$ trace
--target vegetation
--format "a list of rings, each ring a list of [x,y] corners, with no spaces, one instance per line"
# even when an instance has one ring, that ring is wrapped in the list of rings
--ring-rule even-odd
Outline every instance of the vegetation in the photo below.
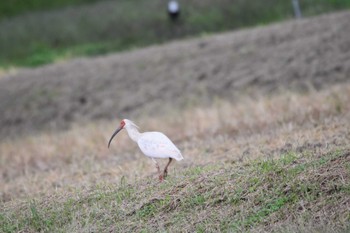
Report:
[[[160,184],[148,178],[131,185],[122,180],[119,186],[104,185],[88,192],[76,191],[68,197],[54,196],[25,202],[0,214],[0,224],[2,232],[34,231],[39,232],[79,232],[83,231],[112,232],[153,232],[158,231],[211,232],[244,231],[251,230],[296,231],[310,232],[306,223],[313,222],[312,229],[327,232],[341,230],[345,232],[350,229],[348,224],[349,214],[345,203],[349,202],[350,186],[349,180],[350,154],[350,148],[319,153],[314,149],[309,148],[301,152],[291,151],[281,154],[278,159],[255,160],[245,164],[236,164],[231,161],[225,165],[212,165],[187,169],[175,177],[171,177],[165,182]],[[322,222],[318,226],[315,222]]]
[[[32,0],[28,1],[16,0],[13,0],[9,1],[2,1],[0,4],[0,19],[6,18],[34,11],[46,10],[55,9],[67,6],[90,3],[98,1],[99,0],[54,0],[50,1],[42,0]]]
[[[1,79],[0,103],[3,110],[1,119],[11,119],[2,123],[2,130],[8,126],[15,134],[11,139],[6,132],[0,141],[0,232],[237,232],[350,232],[350,83],[347,78],[349,67],[343,60],[350,56],[345,51],[348,44],[346,29],[349,12],[296,23],[288,23],[271,27],[227,35],[171,44],[167,49],[156,48],[99,59],[83,59],[69,63],[35,69],[24,69],[12,76]],[[116,119],[100,118],[86,118],[81,121],[71,121],[73,117],[84,116],[91,112],[101,114],[100,106],[105,105],[109,112],[115,100],[122,103],[121,99],[129,99],[125,107],[140,109],[139,99],[153,103],[157,98],[163,114],[134,114],[133,120],[145,131],[160,130],[170,137],[181,150],[185,159],[171,165],[167,179],[160,184],[153,161],[141,154],[140,150],[128,137],[126,132],[120,133],[108,150],[107,144],[116,124]],[[28,125],[41,123],[52,116],[51,109],[71,113],[77,108],[83,115],[61,115],[71,127],[58,126],[20,132],[27,124],[21,124],[20,113],[28,119]],[[180,92],[189,103],[181,108],[170,104]],[[4,20],[1,25],[18,20],[35,18],[37,13]],[[87,99],[95,94],[112,99],[106,102]],[[164,79],[174,61],[177,62],[175,75]],[[217,88],[207,92],[202,83],[210,79],[216,81],[208,85]],[[301,32],[311,37],[296,36],[297,40],[288,40],[291,36]],[[190,91],[189,85],[203,87],[202,91]],[[65,8],[67,17],[75,14],[73,8]],[[141,75],[134,69],[123,69],[122,61],[124,66],[139,67]],[[337,27],[326,31],[323,25],[333,25],[338,22]],[[52,14],[62,14],[60,10],[48,13],[45,17],[52,19]],[[111,84],[116,83],[127,91],[122,93]],[[114,98],[102,92],[109,91],[120,94]],[[215,95],[225,91],[233,91],[236,95]],[[176,78],[179,74],[194,82],[187,82]],[[60,92],[51,91],[50,86],[61,86]],[[41,121],[34,121],[37,110],[41,113]],[[196,101],[202,96],[210,98],[210,102]],[[62,97],[60,104],[47,102]],[[91,52],[98,41],[98,35],[96,41],[90,43]],[[105,2],[95,2],[102,10]],[[178,63],[186,58],[193,63]],[[230,72],[237,72],[240,77],[230,76]],[[311,72],[293,72],[310,68]],[[174,56],[171,51],[176,51],[183,56]],[[119,72],[114,73],[109,66],[114,66]],[[302,87],[294,92],[293,85]],[[174,76],[175,82],[165,82]],[[72,51],[67,43],[63,48]],[[133,100],[129,93],[137,94]],[[231,56],[219,56],[225,52]],[[23,102],[11,102],[23,98]],[[234,38],[236,43],[227,44]],[[168,161],[160,160],[163,166]],[[253,49],[262,53],[252,53]],[[214,41],[223,47],[215,46]],[[254,73],[255,69],[263,72]]]
[[[128,0],[116,1],[79,0],[53,1],[38,1],[1,1],[0,6],[0,66],[5,67],[14,66],[35,66],[77,56],[103,54],[114,51],[119,51],[152,44],[160,43],[178,38],[200,35],[250,26],[259,25],[281,20],[292,18],[293,13],[290,1],[266,0],[267,1],[225,0],[212,1],[208,0],[198,0],[182,3],[181,19],[174,24],[168,20],[165,10],[165,2],[157,0],[143,1],[132,1]],[[304,16],[309,16],[341,9],[350,8],[350,0],[334,0],[330,1],[318,0],[311,0],[307,1],[300,1]]]
[[[0,165],[5,179],[1,181],[2,199],[0,217],[1,231],[6,232],[53,232],[119,232],[142,231],[146,232],[165,231],[173,232],[177,230],[202,232],[206,231],[297,232],[348,232],[350,218],[348,209],[350,186],[349,110],[350,86],[349,84],[303,95],[293,93],[261,98],[257,101],[247,98],[235,104],[222,102],[207,108],[198,107],[181,113],[182,119],[171,116],[139,120],[140,124],[151,128],[161,128],[181,147],[186,159],[181,163],[175,163],[165,183],[158,183],[153,163],[141,155],[125,134],[121,134],[111,152],[106,147],[109,135],[105,131],[112,122],[96,123],[86,126],[78,126],[66,132],[44,133],[40,136],[29,136],[0,144],[1,161]]]

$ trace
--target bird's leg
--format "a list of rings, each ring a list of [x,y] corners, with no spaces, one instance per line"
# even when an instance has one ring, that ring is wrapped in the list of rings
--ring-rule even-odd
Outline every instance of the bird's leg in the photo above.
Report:
[[[161,183],[163,180],[163,175],[161,173],[159,165],[155,159],[153,157],[152,160],[155,164],[159,175],[159,179]]]
[[[174,159],[170,158],[169,157],[169,161],[164,169],[163,175],[164,179],[167,175],[168,171],[167,172],[168,167],[172,161]]]

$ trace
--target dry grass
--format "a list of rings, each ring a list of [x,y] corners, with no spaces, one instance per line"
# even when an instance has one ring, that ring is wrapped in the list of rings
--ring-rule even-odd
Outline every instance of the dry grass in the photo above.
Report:
[[[244,98],[238,103],[234,104],[224,101],[219,101],[211,107],[190,109],[182,113],[169,114],[160,118],[136,119],[143,131],[160,130],[167,134],[182,150],[186,160],[173,166],[176,168],[204,164],[232,159],[239,160],[264,156],[270,156],[281,150],[315,145],[328,146],[347,143],[349,139],[349,129],[348,125],[350,105],[350,85],[343,85],[319,92],[314,92],[303,95],[299,95],[291,93],[272,97],[264,97],[255,99]],[[86,187],[103,182],[118,182],[123,176],[131,179],[152,175],[155,169],[151,161],[143,156],[138,150],[137,146],[132,143],[125,133],[118,136],[117,140],[112,145],[111,150],[107,150],[107,141],[118,122],[114,122],[103,122],[86,125],[77,125],[71,130],[64,132],[49,132],[33,137],[25,137],[12,141],[3,141],[0,145],[0,167],[2,178],[0,182],[1,200],[6,201],[20,197],[25,198],[59,190],[67,190],[71,187]]]
[[[315,18],[286,22],[269,26],[181,41],[177,41],[170,44],[154,46],[129,52],[91,59],[79,59],[34,69],[18,70],[16,74],[0,79],[0,140],[17,135],[29,134],[49,129],[62,130],[77,124],[100,120],[110,120],[119,117],[137,118],[146,121],[142,116],[154,116],[158,118],[160,114],[169,115],[169,109],[180,109],[198,106],[198,104],[212,106],[216,98],[227,100],[230,109],[233,101],[242,101],[241,96],[247,94],[261,98],[261,93],[275,93],[282,90],[306,91],[312,88],[326,89],[330,86],[349,82],[350,64],[350,48],[349,44],[350,32],[350,11]],[[266,112],[273,110],[273,106],[265,106]],[[183,118],[183,114],[173,111],[178,118]],[[254,100],[246,99],[247,104],[254,104]],[[249,113],[245,121],[252,121]],[[205,116],[208,109],[200,110]],[[188,120],[191,129],[194,121]],[[166,120],[164,129],[169,128]],[[230,111],[235,115],[241,112]],[[229,125],[233,119],[227,119]],[[214,105],[214,112],[219,106]],[[261,113],[256,109],[257,115]],[[283,110],[289,106],[283,106]]]
[[[260,159],[244,163],[236,163],[229,159],[225,165],[213,165],[186,169],[173,175],[165,182],[161,184],[151,178],[139,180],[132,184],[128,184],[122,179],[119,185],[103,184],[84,191],[78,189],[68,194],[62,192],[25,202],[11,202],[4,205],[4,213],[0,213],[0,222],[4,231],[9,232],[21,230],[28,232],[37,231],[50,232],[54,231],[71,232],[153,232],[157,231],[182,232],[238,232],[246,231],[261,232],[270,231],[285,232],[286,230],[304,232],[335,232],[346,231],[349,221],[348,209],[350,204],[349,191],[350,167],[350,147],[342,147],[335,150],[327,150],[316,148],[309,148],[297,153],[292,149],[282,155],[277,159]]]
[[[10,132],[17,133],[13,139],[0,138],[0,232],[132,232],[179,231],[190,232],[219,231],[336,232],[349,230],[350,182],[350,88],[347,57],[348,40],[344,28],[348,27],[348,12],[340,15],[274,26],[268,30],[260,29],[233,34],[229,37],[222,35],[208,40],[174,43],[167,50],[159,47],[104,58],[85,60],[28,71],[21,71],[16,75],[1,80],[2,135],[9,136]],[[123,132],[114,140],[111,149],[107,149],[108,139],[120,120],[98,121],[116,113],[140,117],[132,119],[145,131],[159,130],[168,135],[183,152],[185,160],[172,165],[167,180],[159,185],[153,162],[140,153],[136,145]],[[243,52],[251,46],[258,48],[255,53]],[[228,48],[240,48],[233,58]],[[124,85],[118,85],[126,74],[128,78]],[[175,59],[178,63],[175,70],[170,65]],[[72,128],[65,131],[61,128],[74,124]],[[183,75],[179,78],[181,69],[189,71]],[[176,98],[183,91],[188,94]],[[138,93],[130,98],[130,92]],[[155,60],[149,59],[151,52]],[[232,69],[232,58],[236,67]],[[45,127],[52,124],[57,127]]]
[[[13,67],[10,67],[6,68],[0,68],[0,79],[4,78],[5,76],[14,75],[16,74],[17,70],[17,69]]]
[[[223,231],[330,232],[345,232],[349,225],[350,135],[350,83],[320,91],[313,91],[303,95],[289,92],[279,95],[256,98],[242,97],[240,101],[233,103],[221,100],[209,107],[198,107],[156,118],[134,119],[145,131],[160,130],[173,139],[183,152],[185,161],[172,165],[168,181],[158,184],[153,163],[141,154],[125,133],[119,135],[112,145],[111,151],[107,149],[107,141],[118,122],[102,122],[85,125],[78,125],[66,132],[47,132],[40,135],[19,137],[14,141],[4,141],[0,143],[0,167],[2,178],[0,182],[1,198],[0,224],[5,232],[23,231],[28,232],[42,231],[83,232],[178,231],[179,227],[185,232]]]

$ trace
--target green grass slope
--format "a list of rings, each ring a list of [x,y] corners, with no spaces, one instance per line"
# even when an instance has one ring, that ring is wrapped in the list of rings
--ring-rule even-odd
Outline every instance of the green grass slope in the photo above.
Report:
[[[189,168],[160,184],[152,179],[145,179],[129,184],[122,179],[119,186],[101,186],[87,192],[77,191],[69,195],[50,196],[13,206],[6,207],[4,212],[0,213],[0,229],[4,232],[110,232],[233,232],[251,231],[256,232],[266,231],[281,232],[345,232],[349,231],[350,177],[350,148],[346,147],[333,150],[321,150],[315,146],[296,151],[291,150],[280,154],[277,159],[258,159],[243,163],[228,161],[223,165],[219,164]]]

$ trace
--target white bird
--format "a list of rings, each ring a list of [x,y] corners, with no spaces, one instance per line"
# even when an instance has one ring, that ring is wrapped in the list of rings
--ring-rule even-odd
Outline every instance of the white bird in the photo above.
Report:
[[[146,156],[150,157],[155,164],[158,172],[160,181],[167,176],[168,171],[167,170],[169,166],[173,159],[179,161],[183,159],[183,157],[180,151],[167,136],[160,132],[148,132],[140,133],[138,130],[138,126],[131,121],[127,119],[123,119],[120,123],[120,125],[113,134],[110,139],[108,145],[108,149],[112,140],[115,136],[120,131],[125,128],[127,130],[128,134],[132,140],[136,142],[141,150]],[[169,158],[169,162],[167,164],[164,169],[163,174],[161,174],[160,168],[158,162],[157,164],[156,158]]]

